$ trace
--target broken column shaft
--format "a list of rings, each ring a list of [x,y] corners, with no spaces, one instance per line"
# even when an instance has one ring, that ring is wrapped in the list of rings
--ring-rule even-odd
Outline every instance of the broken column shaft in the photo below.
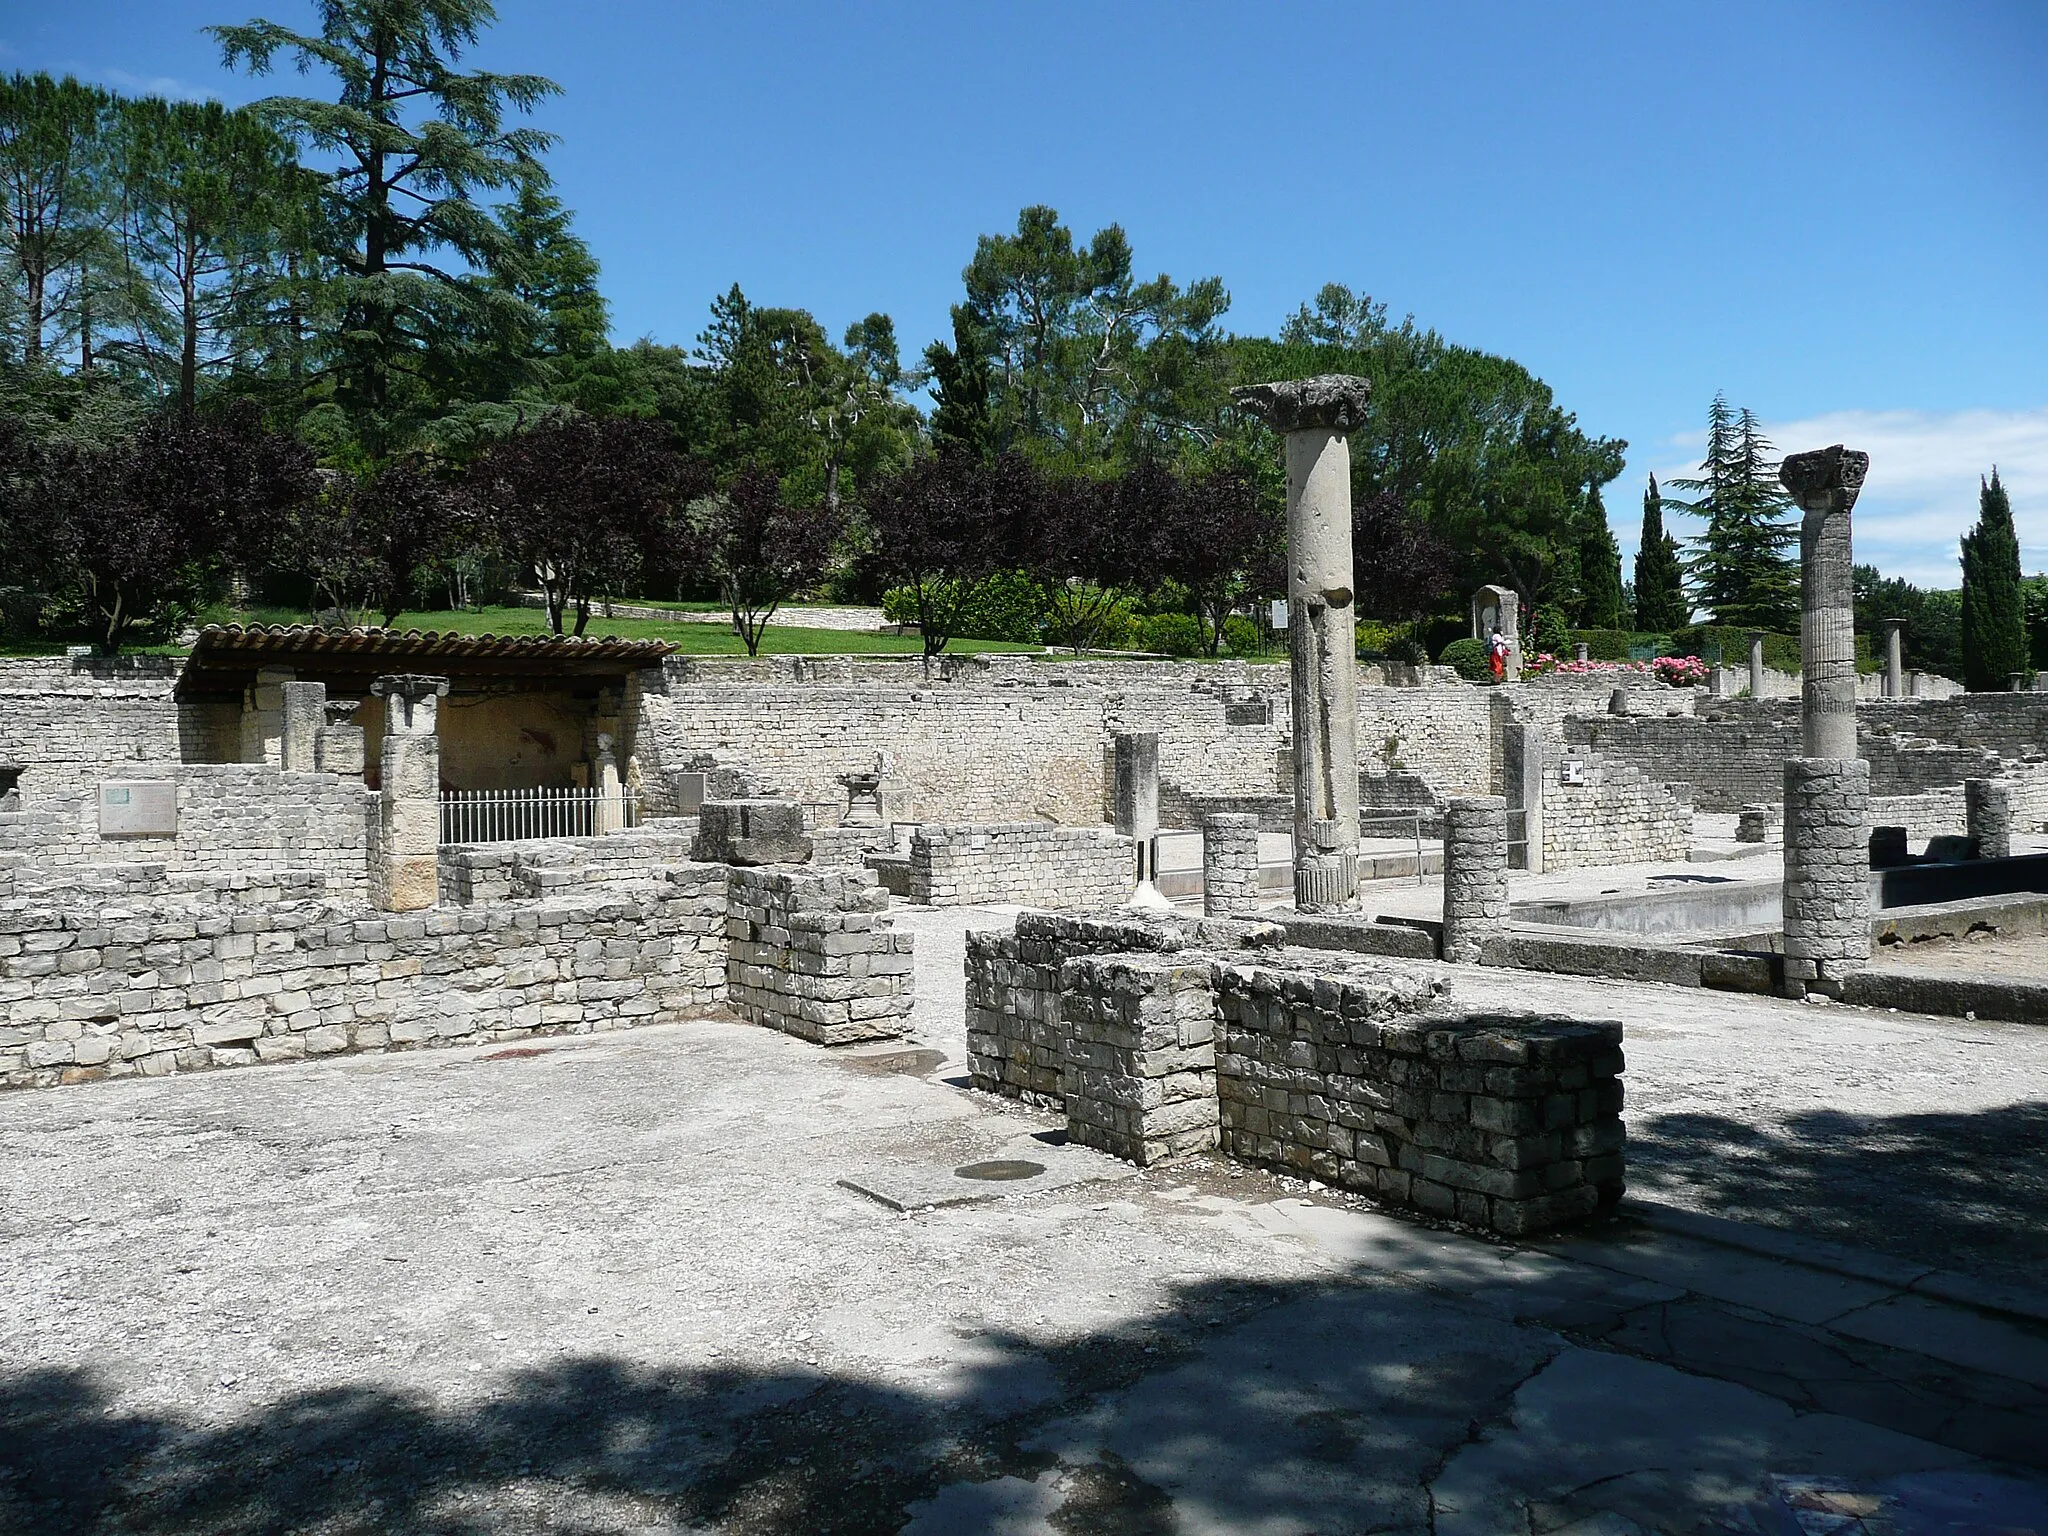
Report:
[[[1325,375],[1307,379],[1242,387],[1232,391],[1235,403],[1284,435],[1287,476],[1287,560],[1292,672],[1295,881],[1296,906],[1304,912],[1337,911],[1356,905],[1359,802],[1355,613],[1348,433],[1364,420],[1370,381],[1352,375]]]

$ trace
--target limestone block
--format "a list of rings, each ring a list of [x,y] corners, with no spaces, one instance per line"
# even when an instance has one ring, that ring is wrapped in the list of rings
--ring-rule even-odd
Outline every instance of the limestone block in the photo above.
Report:
[[[794,801],[766,799],[707,801],[699,808],[698,833],[691,855],[694,860],[750,867],[777,864],[801,864],[810,861],[813,845],[804,830],[802,805]]]

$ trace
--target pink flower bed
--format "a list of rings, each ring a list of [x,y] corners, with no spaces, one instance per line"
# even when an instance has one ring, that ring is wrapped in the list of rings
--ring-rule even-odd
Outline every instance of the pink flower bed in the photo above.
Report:
[[[1538,652],[1526,662],[1524,675],[1551,675],[1573,677],[1652,675],[1667,685],[1681,687],[1704,683],[1708,675],[1708,666],[1698,657],[1661,657],[1651,661],[1615,661],[1562,659],[1549,652]]]

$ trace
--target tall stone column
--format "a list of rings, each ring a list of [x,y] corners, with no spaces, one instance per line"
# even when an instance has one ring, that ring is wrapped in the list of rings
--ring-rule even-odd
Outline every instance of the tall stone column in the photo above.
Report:
[[[1753,700],[1763,698],[1765,685],[1764,632],[1760,630],[1751,630],[1748,635],[1749,645],[1748,667],[1750,696]]]
[[[1881,621],[1884,629],[1885,654],[1884,697],[1896,699],[1905,697],[1904,674],[1902,655],[1902,630],[1905,620],[1897,618],[1888,618]]]
[[[1853,617],[1851,513],[1868,469],[1868,455],[1838,446],[1786,458],[1779,478],[1802,511],[1802,755],[1785,763],[1785,845],[1782,901],[1786,991],[1797,997],[1811,991],[1840,996],[1843,977],[1866,964],[1870,954],[1867,822],[1870,766],[1857,758]]]
[[[1255,385],[1232,390],[1235,403],[1284,435],[1287,473],[1288,587],[1292,668],[1295,896],[1302,912],[1340,911],[1356,906],[1359,793],[1354,585],[1348,433],[1363,421],[1371,384],[1360,376],[1324,375],[1313,378]]]
[[[380,863],[379,892],[385,911],[411,911],[433,906],[437,900],[440,805],[440,758],[437,728],[437,701],[450,691],[447,677],[390,674],[375,681],[372,692],[386,701],[386,721],[381,750]]]
[[[1810,758],[1853,759],[1857,756],[1855,711],[1857,686],[1854,663],[1851,513],[1868,469],[1868,455],[1838,445],[1784,459],[1779,479],[1802,511],[1802,710],[1804,755]]]

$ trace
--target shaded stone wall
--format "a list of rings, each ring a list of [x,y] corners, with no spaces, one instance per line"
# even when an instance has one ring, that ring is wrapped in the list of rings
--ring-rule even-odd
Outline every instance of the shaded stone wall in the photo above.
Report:
[[[1107,910],[1124,905],[1132,895],[1136,875],[1134,842],[1100,827],[1067,827],[1038,822],[977,825],[922,825],[911,835],[909,899],[918,904],[940,906],[1019,904],[1064,911]]]
[[[1396,974],[1329,976],[1267,967],[1224,964],[1218,968],[1220,1107],[1223,1149],[1230,1155],[1512,1235],[1556,1227],[1618,1203],[1624,1191],[1621,1025],[1532,1015],[1418,1013],[1431,998],[1426,984]]]
[[[24,1086],[442,1043],[504,1040],[623,1027],[683,1017],[719,1003],[725,992],[725,869],[721,865],[674,871],[639,895],[371,916],[321,901],[226,907],[207,899],[123,905],[102,900],[0,900],[0,1085]]]

